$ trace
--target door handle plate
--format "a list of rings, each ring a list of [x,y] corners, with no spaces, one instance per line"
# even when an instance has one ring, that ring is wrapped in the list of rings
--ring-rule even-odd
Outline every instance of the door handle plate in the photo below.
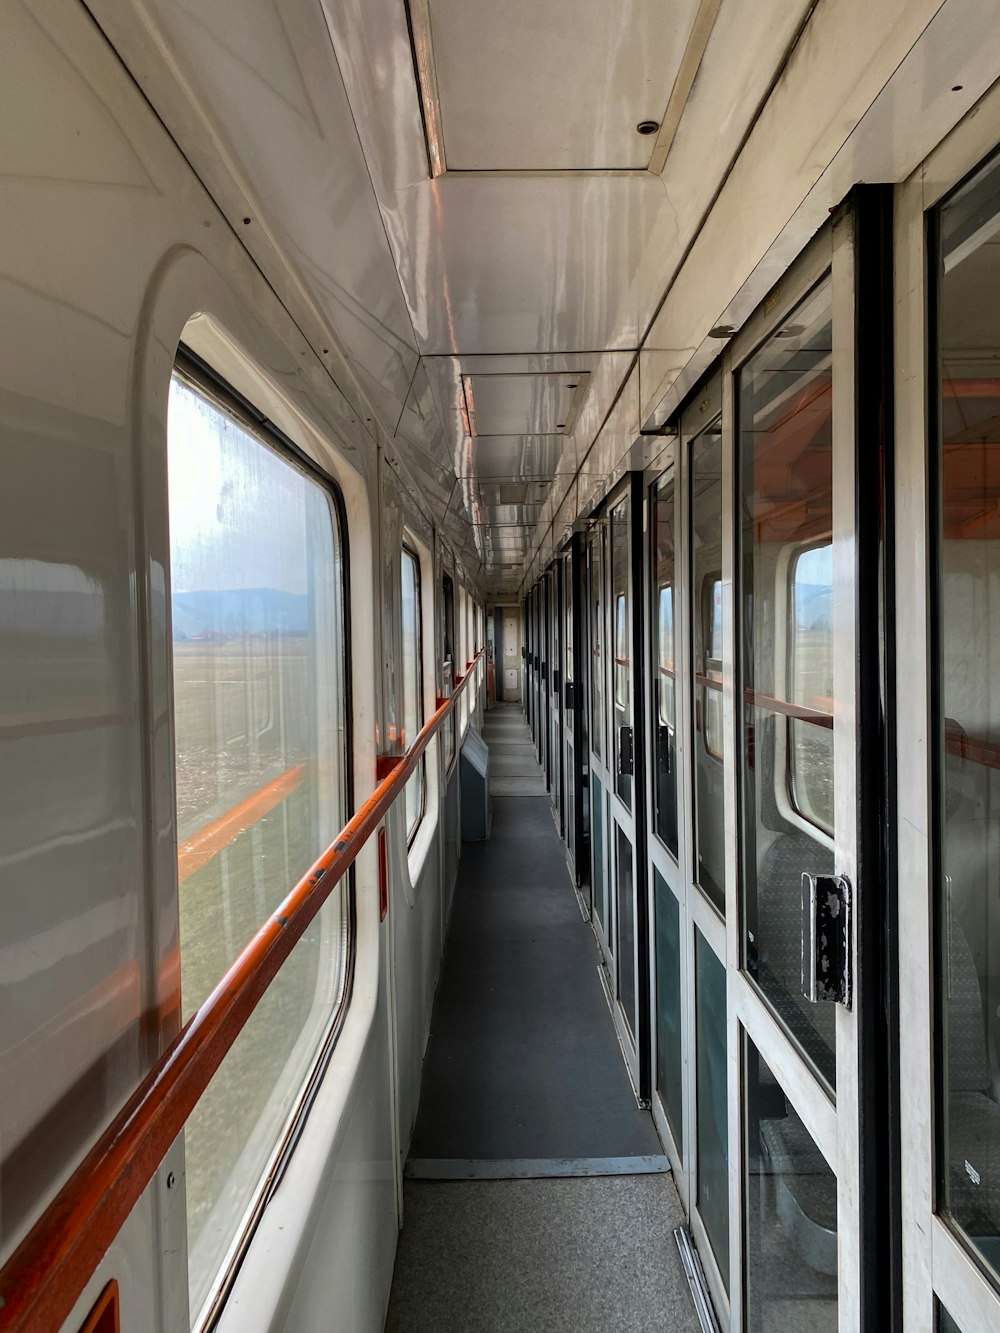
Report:
[[[816,875],[806,872],[802,874],[802,990],[805,998],[813,1002],[828,1001],[838,1002],[850,1010],[852,1002],[852,887],[847,876]]]
[[[634,776],[633,732],[631,726],[623,725],[618,728],[618,774],[624,776]]]

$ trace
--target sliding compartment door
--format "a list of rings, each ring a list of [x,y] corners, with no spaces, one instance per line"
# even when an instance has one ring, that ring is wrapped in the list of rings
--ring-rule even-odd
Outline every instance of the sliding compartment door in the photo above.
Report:
[[[1000,118],[1000,98],[992,93],[903,189],[897,207],[897,563],[899,810],[898,827],[901,1036],[904,1293],[908,1328],[970,1333],[1000,1327],[1000,699],[1000,162],[980,160],[994,145]]]

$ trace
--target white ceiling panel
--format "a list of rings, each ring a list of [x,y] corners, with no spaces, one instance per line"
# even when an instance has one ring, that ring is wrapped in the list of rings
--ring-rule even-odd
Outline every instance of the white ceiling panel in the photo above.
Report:
[[[549,479],[558,472],[565,444],[561,436],[517,436],[506,437],[478,437],[471,441],[468,457],[463,461],[463,475],[475,476],[482,482],[506,480]]]
[[[430,43],[435,69],[445,161],[448,170],[644,170],[649,162],[656,135],[636,132],[638,123],[662,119],[698,6],[696,0],[544,0],[428,0]]]
[[[470,433],[476,437],[504,436],[516,434],[547,435],[562,434],[571,429],[586,390],[588,375],[575,373],[551,373],[513,374],[473,374],[463,376],[464,401]]]

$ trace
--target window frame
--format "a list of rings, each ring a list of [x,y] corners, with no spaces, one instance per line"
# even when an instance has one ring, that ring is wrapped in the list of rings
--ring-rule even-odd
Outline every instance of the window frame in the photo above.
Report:
[[[169,404],[169,387],[175,378],[216,408],[219,412],[323,491],[328,499],[335,546],[340,558],[340,618],[343,697],[342,720],[341,779],[345,824],[355,807],[350,536],[346,503],[339,483],[302,448],[190,347],[181,341],[172,360],[164,403]],[[342,880],[341,969],[338,991],[281,1129],[277,1135],[253,1189],[245,1211],[232,1236],[223,1263],[211,1282],[202,1308],[191,1315],[192,1330],[211,1328],[217,1322],[237,1281],[242,1263],[274,1194],[273,1185],[284,1174],[318,1096],[351,1008],[355,983],[358,946],[355,866],[351,866]],[[168,680],[172,818],[176,830],[176,730],[171,600],[172,592],[170,499],[166,476],[170,428],[164,415],[164,456],[163,515],[166,540],[165,597],[167,611],[166,676]],[[177,957],[181,948],[179,887],[175,884]],[[319,847],[314,860],[327,849]]]
[[[414,658],[416,665],[416,714],[418,735],[425,723],[423,653],[423,609],[420,556],[405,534],[401,548],[401,571],[406,560],[412,561],[414,570],[415,629]],[[407,852],[411,850],[427,811],[426,755],[422,755],[417,769],[410,781],[419,775],[419,791],[420,797],[416,817],[412,825],[406,824],[406,840]],[[405,729],[406,701],[406,677],[404,664],[403,675],[403,712]],[[402,584],[401,580],[400,620],[401,642],[406,638],[402,618]],[[406,748],[411,747],[417,736],[406,736]],[[404,795],[404,820],[406,815]]]

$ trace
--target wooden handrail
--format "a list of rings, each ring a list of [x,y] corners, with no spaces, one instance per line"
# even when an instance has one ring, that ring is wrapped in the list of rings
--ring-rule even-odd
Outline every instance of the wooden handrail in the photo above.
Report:
[[[339,835],[253,937],[199,1009],[184,1026],[0,1271],[0,1332],[33,1333],[58,1329],[68,1316],[224,1058],[283,963],[402,791],[433,736],[439,731],[473,674],[471,670],[424,726],[407,752],[364,802]]]

